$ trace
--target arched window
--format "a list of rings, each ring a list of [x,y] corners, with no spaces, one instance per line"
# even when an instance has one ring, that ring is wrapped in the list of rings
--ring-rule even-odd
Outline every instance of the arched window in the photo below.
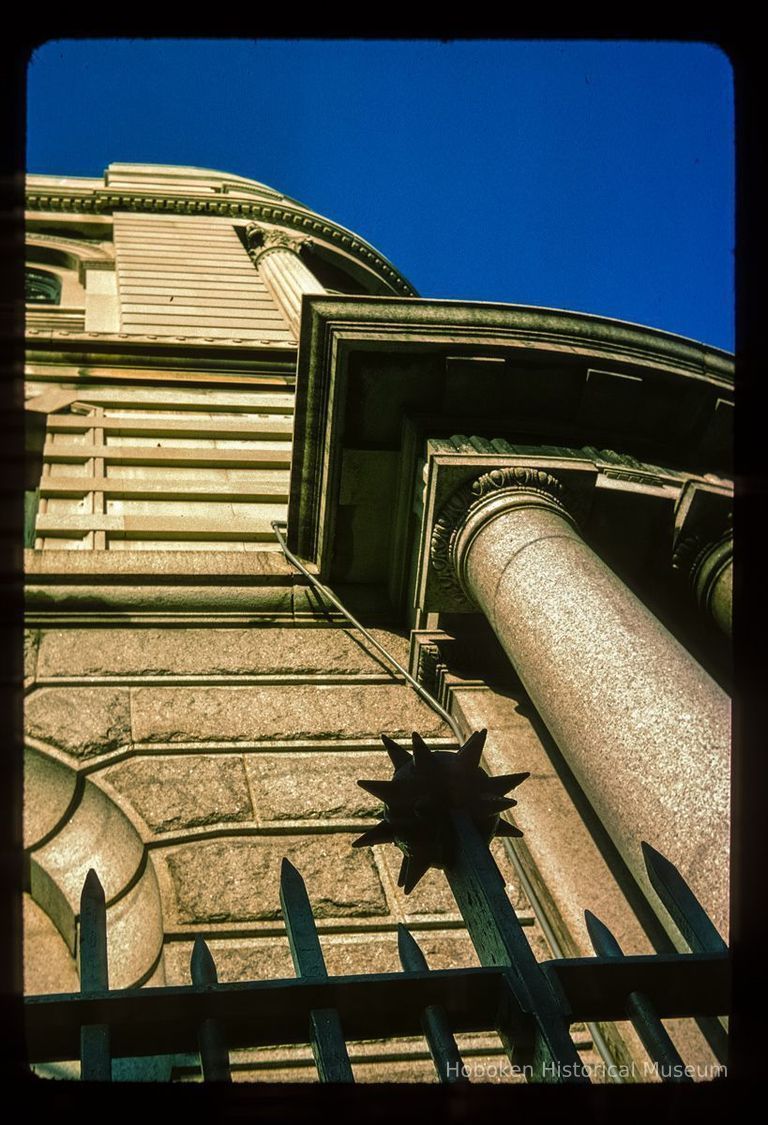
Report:
[[[62,282],[60,277],[48,271],[35,268],[27,267],[25,275],[25,299],[27,303],[60,305],[61,300]]]

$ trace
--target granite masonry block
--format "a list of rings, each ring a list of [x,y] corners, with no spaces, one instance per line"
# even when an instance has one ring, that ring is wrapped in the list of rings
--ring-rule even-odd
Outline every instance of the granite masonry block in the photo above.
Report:
[[[429,869],[408,896],[399,887],[395,892],[399,909],[407,916],[438,914],[457,914],[459,911],[444,872],[438,869]],[[515,909],[531,911],[522,893],[515,873],[499,839],[491,842],[491,851],[505,882],[508,896]],[[402,853],[393,845],[377,845],[376,850],[380,862],[384,864],[392,880],[396,883],[403,857]]]
[[[23,898],[24,944],[24,991],[29,994],[45,994],[66,991],[79,991],[79,980],[75,961],[55,925],[36,902],[26,893]]]
[[[340,818],[349,819],[378,816],[382,804],[356,784],[358,780],[378,776],[388,763],[383,746],[380,754],[334,753],[316,752],[289,754],[250,754],[244,757],[257,814],[264,822],[293,819]]]
[[[78,757],[90,757],[120,748],[130,742],[130,715],[128,691],[120,689],[82,687],[78,688],[50,688],[36,691],[27,697],[25,705],[25,721],[27,734]]]
[[[443,871],[435,869],[429,869],[409,895],[405,895],[400,887],[394,891],[399,911],[405,916],[436,915],[450,915],[459,913],[458,909]],[[386,867],[393,884],[396,885],[399,871],[403,860],[403,853],[393,845],[381,845],[376,848],[380,860]]]
[[[392,932],[375,938],[355,938],[348,936],[329,938],[323,937],[322,942],[326,965],[331,975],[354,975],[368,973],[387,973],[402,972],[402,967],[397,950],[397,932]],[[436,931],[416,932],[412,934],[425,956],[430,969],[460,968],[479,964],[470,940],[464,932],[455,934]]]
[[[387,903],[373,858],[363,851],[350,849],[347,835],[324,834],[316,837],[291,837],[202,841],[184,845],[165,854],[175,894],[177,917],[182,922],[274,920],[280,917],[279,883],[281,860],[285,856],[294,864],[304,878],[316,918],[381,916],[387,913]]]
[[[295,974],[287,937],[280,939],[206,940],[216,965],[218,978],[221,983],[242,981],[293,978]],[[168,942],[163,950],[167,982],[174,985],[191,985],[190,961],[194,944],[190,942]]]
[[[40,635],[37,630],[25,630],[24,635],[24,675],[25,679],[34,679],[36,675],[36,669],[38,657],[38,648]]]
[[[112,629],[108,635],[97,629],[62,629],[45,631],[41,638],[39,675],[47,677],[105,675],[226,675],[343,673],[387,674],[391,669],[370,644],[355,631],[336,628],[256,628]],[[376,637],[401,660],[406,642],[395,634],[377,629]]]
[[[139,758],[109,768],[102,776],[127,799],[153,832],[158,833],[222,822],[237,822],[252,819],[253,814],[243,762],[239,756],[217,756],[186,755],[167,758]]]
[[[67,766],[27,746],[24,752],[24,790],[25,798],[23,810],[24,832],[24,847],[29,848],[34,847],[57,826],[67,813],[75,793],[77,778],[76,772]]]
[[[219,982],[290,978],[295,975],[287,938],[245,938],[239,939],[206,939],[216,964]],[[397,933],[393,931],[381,935],[365,936],[342,935],[338,936],[321,935],[320,940],[327,970],[331,976],[354,975],[369,973],[396,973],[402,971],[397,948]],[[461,933],[427,931],[414,934],[432,970],[476,966],[479,962],[468,935]],[[187,985],[191,983],[190,962],[193,946],[192,942],[174,942],[166,943],[163,953],[168,984]]]
[[[207,741],[251,741],[293,739],[378,737],[382,731],[394,737],[404,737],[415,729],[426,737],[444,736],[449,732],[442,720],[405,685],[340,685],[292,684],[260,687],[144,687],[130,689],[134,739],[139,742]]]

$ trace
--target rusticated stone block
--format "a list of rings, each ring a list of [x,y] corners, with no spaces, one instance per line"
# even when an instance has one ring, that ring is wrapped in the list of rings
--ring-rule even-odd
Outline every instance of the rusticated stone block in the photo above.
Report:
[[[410,894],[406,896],[399,887],[396,891],[399,907],[407,917],[432,914],[457,914],[459,911],[444,872],[437,869],[429,869]],[[497,839],[491,842],[491,851],[505,882],[510,901],[516,909],[526,908],[528,902],[521,893],[516,875],[509,860],[505,854],[502,841]],[[403,857],[399,849],[391,845],[381,845],[376,847],[381,860],[386,866],[392,878],[396,883]]]
[[[27,698],[25,709],[27,734],[79,757],[90,757],[120,748],[130,742],[130,716],[128,691],[123,689],[81,687],[83,688],[52,688],[36,691]]]
[[[216,965],[218,978],[221,983],[243,981],[291,978],[295,976],[287,937],[280,939],[206,940]],[[166,944],[163,952],[168,984],[187,985],[191,983],[190,961],[194,944],[190,942],[172,942]]]
[[[37,630],[25,630],[24,635],[24,679],[34,679],[36,672],[36,668],[38,656],[38,650],[39,634]]]
[[[215,962],[219,981],[277,980],[295,975],[287,938],[265,938],[255,937],[223,940],[209,939],[207,943]],[[326,968],[330,976],[343,976],[364,973],[399,973],[403,970],[397,950],[397,933],[393,930],[380,936],[357,938],[346,935],[338,937],[320,936]],[[467,934],[447,934],[441,931],[413,934],[426,957],[431,969],[457,969],[480,963]],[[191,942],[169,942],[164,948],[165,977],[169,984],[190,984]]]
[[[442,720],[405,685],[352,685],[293,684],[262,687],[171,688],[145,687],[132,689],[133,738],[138,742],[279,740],[284,739],[377,737],[382,731],[394,737],[405,737],[415,729],[428,738],[450,734]]]
[[[386,673],[392,669],[357,631],[338,628],[256,628],[112,629],[106,645],[103,629],[57,629],[43,633],[40,645],[40,675],[46,677],[104,675],[235,675],[246,674]],[[407,661],[407,644],[400,636],[378,629],[374,634],[398,659]]]
[[[166,858],[175,893],[178,918],[181,922],[236,921],[264,920],[280,918],[279,883],[281,859],[285,856],[296,866],[305,880],[315,918],[343,916],[364,917],[387,914],[387,903],[372,856],[350,848],[347,835],[324,834],[316,837],[291,837],[208,841],[185,845],[168,853]]]
[[[443,871],[431,868],[422,878],[410,894],[406,896],[399,887],[396,892],[399,908],[406,916],[459,914],[459,910],[446,879]],[[392,845],[384,845],[377,849],[381,855],[394,882],[396,883],[403,857],[402,853]]]
[[[382,754],[330,753],[315,752],[295,754],[254,754],[246,756],[245,761],[258,817],[264,821],[325,817],[342,818],[376,817],[382,804],[357,785],[356,780],[378,776],[383,768],[382,757],[388,762],[382,746]]]
[[[289,978],[295,975],[287,938],[259,938],[226,939],[208,939],[207,943],[215,961],[220,982]],[[327,969],[330,976],[402,972],[402,967],[397,950],[397,933],[393,931],[384,934],[364,937],[321,935],[320,939]],[[480,964],[467,934],[430,931],[414,933],[431,969],[442,969],[475,966]],[[177,985],[191,984],[190,962],[193,946],[192,942],[168,942],[163,950],[167,983]]]
[[[119,793],[123,794],[151,829],[157,833],[214,823],[250,820],[253,814],[243,762],[239,756],[210,756],[190,755],[181,757],[134,759],[111,768],[102,775]]]
[[[358,940],[346,937],[322,939],[323,950],[328,971],[332,975],[353,975],[373,972],[377,973],[400,972],[402,968],[398,952],[396,931],[378,937]],[[417,932],[412,933],[425,956],[431,969],[459,968],[479,963],[467,934],[447,934],[443,932]]]
[[[470,938],[464,931],[449,934],[433,931],[417,932],[413,934],[427,960],[430,969],[439,970],[477,966],[480,964],[478,957]]]

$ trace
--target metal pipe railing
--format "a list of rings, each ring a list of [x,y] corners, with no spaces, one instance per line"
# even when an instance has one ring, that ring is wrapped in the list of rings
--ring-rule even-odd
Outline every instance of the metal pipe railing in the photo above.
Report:
[[[450,727],[460,745],[464,742],[464,737],[456,720],[438,702],[386,649],[346,608],[332,592],[313,575],[306,568],[287,547],[282,531],[288,525],[283,521],[272,521],[271,524],[285,557],[307,578],[315,590],[359,630],[366,638],[406,680],[418,694]]]

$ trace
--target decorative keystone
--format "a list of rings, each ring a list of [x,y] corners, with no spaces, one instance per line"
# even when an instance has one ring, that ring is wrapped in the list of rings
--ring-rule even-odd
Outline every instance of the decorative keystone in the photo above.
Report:
[[[394,842],[404,854],[397,884],[409,894],[430,867],[444,868],[453,862],[454,846],[449,814],[461,810],[468,814],[487,843],[495,836],[521,837],[523,832],[499,817],[499,813],[516,805],[517,801],[505,795],[531,775],[527,772],[492,777],[479,765],[488,730],[482,730],[472,734],[458,752],[431,750],[416,731],[412,735],[413,755],[389,737],[381,736],[395,771],[390,781],[360,780],[358,785],[385,803],[383,820],[353,842],[353,848]]]

